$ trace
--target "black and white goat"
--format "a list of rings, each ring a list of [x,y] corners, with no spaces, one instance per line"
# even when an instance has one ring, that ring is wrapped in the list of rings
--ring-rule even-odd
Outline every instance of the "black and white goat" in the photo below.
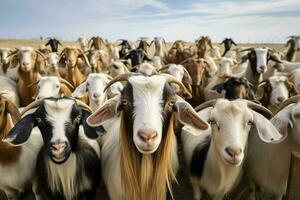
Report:
[[[103,106],[95,112],[87,119],[87,123],[93,126],[105,125],[106,122],[113,121],[105,136],[101,152],[102,166],[102,172],[111,200],[124,199],[130,199],[134,200],[147,199],[154,199],[159,200],[166,199],[167,192],[172,195],[171,186],[171,182],[175,180],[176,172],[178,168],[177,147],[176,139],[173,128],[173,122],[176,113],[179,121],[199,129],[204,130],[208,128],[208,124],[201,119],[189,104],[177,95],[170,84],[173,83],[179,85],[182,90],[186,90],[181,82],[177,81],[174,77],[164,74],[148,76],[125,74],[118,77],[109,83],[107,87],[118,81],[128,81],[121,94],[107,101]]]
[[[99,154],[99,147],[97,142],[88,138],[96,138],[97,134],[96,129],[87,126],[86,119],[90,114],[90,110],[88,106],[81,102],[70,98],[49,98],[36,101],[26,107],[23,111],[23,114],[30,110],[32,113],[25,116],[13,127],[4,140],[9,143],[16,146],[24,144],[29,138],[34,127],[38,127],[43,138],[44,144],[39,153],[37,161],[37,172],[39,184],[49,199],[65,199],[69,200],[80,199],[95,199],[96,189],[100,181],[101,175]]]

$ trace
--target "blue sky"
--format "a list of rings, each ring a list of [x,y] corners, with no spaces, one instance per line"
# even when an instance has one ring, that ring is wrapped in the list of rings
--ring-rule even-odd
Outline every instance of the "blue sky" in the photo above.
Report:
[[[288,35],[300,35],[300,0],[195,0],[86,0],[0,0],[0,38],[32,38],[42,36],[54,36],[64,39],[76,39],[81,35],[88,37],[95,35],[99,35],[111,40],[116,40],[122,38],[126,38],[133,40],[141,36],[146,36],[150,37],[159,36],[163,36],[168,40],[183,39],[191,41],[202,35],[210,35],[214,41],[218,41],[226,37],[232,37],[239,41],[248,42],[246,41],[256,42],[267,41],[272,42],[285,41]]]

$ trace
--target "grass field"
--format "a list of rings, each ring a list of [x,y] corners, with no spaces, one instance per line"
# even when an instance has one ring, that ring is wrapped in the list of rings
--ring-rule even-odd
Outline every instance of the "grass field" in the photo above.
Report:
[[[178,174],[179,185],[175,185],[175,199],[192,199],[192,190],[187,177],[187,173],[188,169],[185,169],[183,165]],[[0,47],[10,47],[31,46],[37,48],[38,46],[47,42],[46,40],[12,40],[0,39]],[[290,199],[295,200],[300,200],[300,162],[299,159],[296,163],[294,171],[292,190],[291,197]],[[254,47],[258,47],[267,46],[281,52],[284,48],[284,44],[241,44],[241,46]],[[102,186],[102,191],[99,191],[98,199],[108,199],[107,195]],[[71,46],[78,45],[77,42],[71,41],[62,41],[63,46]],[[4,200],[6,198],[0,192],[0,200]],[[154,49],[152,46],[150,52],[151,55],[154,51]],[[300,61],[300,54],[297,55],[297,60]],[[28,199],[33,199],[32,196],[25,198]],[[170,47],[172,43],[168,43],[168,47]],[[60,50],[62,49],[60,46]],[[214,44],[217,45],[219,44]],[[223,47],[222,50],[223,52]]]

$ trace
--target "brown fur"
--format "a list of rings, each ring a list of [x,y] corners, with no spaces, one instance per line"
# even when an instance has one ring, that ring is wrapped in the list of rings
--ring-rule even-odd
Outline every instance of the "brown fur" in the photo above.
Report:
[[[2,141],[2,140],[14,126],[11,116],[14,118],[15,124],[20,118],[20,113],[19,113],[17,108],[13,104],[12,102],[5,98],[0,96],[0,148],[0,164],[5,166],[10,165],[12,165],[18,160],[20,155],[21,155],[22,147],[14,147],[7,143]]]
[[[199,58],[206,58],[207,56],[209,46],[211,48],[213,48],[212,45],[211,39],[207,36],[203,37],[201,37],[201,39],[196,42],[197,50],[197,54]]]
[[[288,46],[289,44],[289,46],[286,56],[286,60],[291,62],[295,62],[296,53],[295,48],[295,40],[293,39],[289,39],[287,42],[286,46]]]
[[[105,42],[104,41],[101,37],[97,36],[98,37],[92,37],[89,41],[90,48],[91,50],[94,46],[95,51],[96,50],[104,49],[102,48],[105,46]]]
[[[188,43],[184,41],[180,40],[176,40],[178,41],[175,41],[168,53],[167,56],[167,61],[168,63],[172,63],[179,64],[186,59],[192,56],[192,55],[189,48],[188,47]]]
[[[166,195],[168,190],[172,193],[171,186],[172,181],[176,180],[175,173],[172,164],[172,158],[173,138],[175,137],[173,129],[173,115],[172,115],[168,129],[168,130],[165,136],[163,136],[161,143],[158,149],[154,154],[150,155],[143,155],[139,153],[134,144],[131,138],[129,138],[125,131],[126,127],[125,123],[123,119],[123,112],[121,117],[122,117],[120,129],[120,141],[122,141],[120,146],[121,160],[121,177],[123,190],[126,192],[126,199],[135,200],[147,199],[152,200],[159,200],[166,199]]]

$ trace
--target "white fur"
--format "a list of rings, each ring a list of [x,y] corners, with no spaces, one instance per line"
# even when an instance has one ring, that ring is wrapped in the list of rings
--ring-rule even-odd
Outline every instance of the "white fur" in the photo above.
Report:
[[[283,76],[274,76],[269,78],[269,81],[271,85],[272,89],[270,101],[271,106],[277,107],[283,101],[279,101],[278,98],[283,98],[283,100],[284,100],[288,99],[289,95],[289,91],[286,85],[287,79],[287,77]],[[274,110],[270,109],[272,110],[270,111],[276,111]]]
[[[3,76],[0,76],[0,93],[7,93],[2,96],[4,96],[11,100],[14,104],[18,107],[20,103],[17,90],[17,86],[16,83],[7,77]]]
[[[60,97],[60,82],[58,77],[54,76],[44,76],[46,77],[41,77],[38,84],[38,93],[36,97],[37,98],[57,97],[56,98]]]
[[[12,165],[6,166],[2,166],[0,162],[0,171],[1,175],[0,184],[0,188],[6,192],[10,196],[16,197],[17,193],[24,191],[25,187],[33,178],[35,171],[35,167],[38,154],[43,144],[43,141],[40,132],[38,128],[34,128],[29,138],[25,144],[21,147],[22,149],[21,154],[17,162]]]

